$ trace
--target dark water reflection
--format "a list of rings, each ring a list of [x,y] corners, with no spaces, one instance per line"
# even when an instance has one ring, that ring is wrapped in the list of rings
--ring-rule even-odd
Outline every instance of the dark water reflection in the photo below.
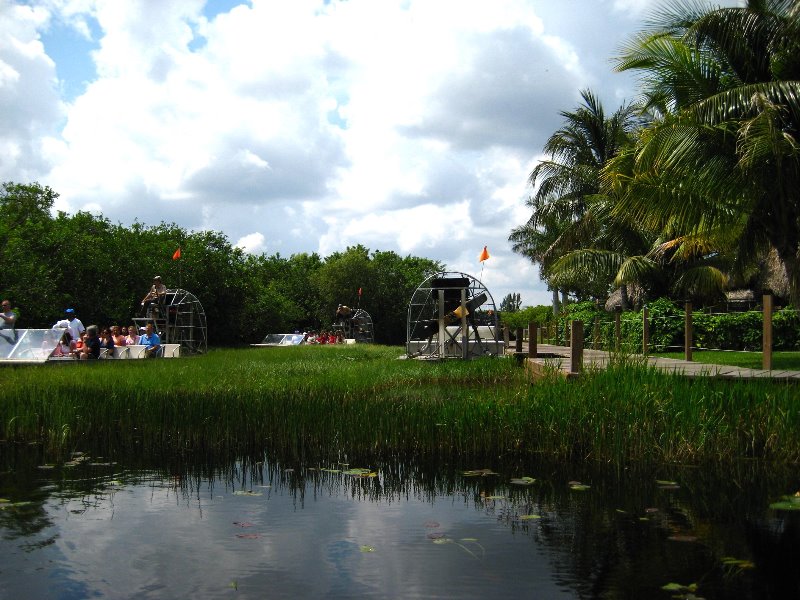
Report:
[[[76,465],[48,464],[35,447],[0,447],[0,553],[0,598],[362,598],[671,598],[661,587],[671,583],[698,587],[673,593],[680,597],[739,599],[800,597],[800,516],[771,511],[768,504],[800,489],[798,473],[750,463],[719,470],[672,466],[651,470],[602,470],[585,465],[567,468],[539,463],[429,464],[400,460],[382,464],[310,464],[259,456],[227,462],[160,460],[159,468],[141,458],[80,457]],[[368,468],[378,476],[361,478],[335,471],[355,467]],[[525,476],[537,478],[531,486],[512,485],[509,480]],[[497,473],[468,477],[463,471],[485,468]],[[725,562],[730,557],[754,563],[748,568]],[[588,485],[588,489],[573,489],[575,480]],[[674,480],[678,487],[656,483]]]

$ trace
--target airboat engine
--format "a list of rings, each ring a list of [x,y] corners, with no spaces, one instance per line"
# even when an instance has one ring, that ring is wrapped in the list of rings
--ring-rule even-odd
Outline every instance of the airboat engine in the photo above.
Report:
[[[407,354],[409,358],[441,359],[448,358],[468,359],[477,357],[503,355],[504,344],[501,338],[494,301],[491,295],[481,282],[469,275],[458,272],[440,272],[426,279],[415,291],[409,305],[407,327]]]

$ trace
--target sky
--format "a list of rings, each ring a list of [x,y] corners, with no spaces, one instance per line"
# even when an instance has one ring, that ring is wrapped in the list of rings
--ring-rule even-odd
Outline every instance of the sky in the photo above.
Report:
[[[559,112],[577,107],[582,89],[592,89],[610,113],[636,97],[635,77],[613,72],[613,58],[660,2],[651,0],[0,0],[0,181],[39,182],[60,194],[54,210],[101,214],[115,223],[175,223],[191,231],[216,230],[247,252],[284,255],[316,252],[324,257],[353,245],[434,259],[483,281],[498,306],[507,293],[521,293],[523,306],[549,303],[550,297],[533,264],[511,251],[510,230],[528,221],[529,174],[543,155],[543,144],[562,122]],[[486,245],[491,258],[481,264],[477,257]]]

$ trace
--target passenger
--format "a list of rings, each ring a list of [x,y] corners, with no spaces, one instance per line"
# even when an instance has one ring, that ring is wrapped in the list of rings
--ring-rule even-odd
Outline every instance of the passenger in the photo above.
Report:
[[[73,308],[67,308],[65,311],[65,318],[57,322],[53,325],[53,329],[63,328],[69,331],[72,338],[73,339],[77,340],[86,329],[80,320],[76,316]]]
[[[99,358],[101,350],[100,342],[96,325],[92,325],[85,329],[86,334],[80,356],[80,359],[86,360],[97,359]]]
[[[126,345],[138,345],[140,337],[138,334],[138,329],[136,325],[130,325],[128,328],[128,333],[126,337]]]
[[[159,316],[159,304],[162,304],[167,290],[165,285],[163,284],[160,276],[155,276],[151,288],[141,302],[141,306],[143,307],[147,318],[151,318]]]
[[[115,346],[119,346],[121,347],[126,345],[126,340],[125,335],[121,331],[119,326],[115,325],[111,327],[111,333]]]
[[[326,331],[322,329],[316,339],[316,343],[321,344],[327,344],[328,342],[328,336]]]
[[[109,357],[113,357],[114,353],[115,343],[111,328],[104,328],[100,337],[100,346],[101,350],[106,350],[106,355]]]
[[[85,346],[85,339],[86,335],[85,330],[77,340],[73,340],[72,345],[72,354],[74,358],[79,358]]]
[[[327,342],[329,344],[336,344],[337,342],[337,336],[335,332],[331,331],[328,335]]]
[[[145,358],[153,358],[158,356],[158,352],[160,348],[160,337],[154,331],[152,323],[147,323],[146,327],[145,334],[140,337],[139,343],[146,346],[145,351]]]
[[[75,344],[68,330],[65,330],[58,343],[52,353],[52,356],[64,358],[69,357],[74,357]]]

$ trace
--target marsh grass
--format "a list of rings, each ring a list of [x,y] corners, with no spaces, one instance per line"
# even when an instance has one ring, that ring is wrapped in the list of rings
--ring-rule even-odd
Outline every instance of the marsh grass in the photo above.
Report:
[[[738,382],[691,379],[660,373],[635,363],[618,360],[607,369],[570,381],[555,376],[532,385],[513,359],[431,362],[398,359],[401,349],[375,346],[221,350],[185,360],[127,361],[5,369],[0,421],[6,443],[40,443],[51,452],[88,451],[158,455],[233,456],[271,449],[303,461],[362,460],[415,456],[441,459],[539,455],[554,459],[599,462],[670,462],[697,463],[749,457],[791,462],[800,460],[800,417],[795,386],[764,381]]]

